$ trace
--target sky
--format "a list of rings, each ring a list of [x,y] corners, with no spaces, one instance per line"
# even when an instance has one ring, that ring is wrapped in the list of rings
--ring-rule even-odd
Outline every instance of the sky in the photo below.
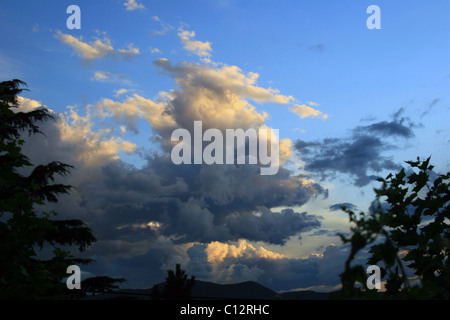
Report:
[[[45,106],[56,115],[56,121],[41,123],[45,135],[28,137],[23,151],[37,164],[58,160],[76,166],[71,175],[63,181],[77,187],[52,207],[63,218],[81,219],[92,229],[98,241],[82,255],[95,259],[95,264],[81,267],[83,277],[105,275],[128,278],[125,288],[147,288],[164,279],[167,269],[174,269],[176,263],[198,279],[220,283],[256,281],[274,290],[312,289],[324,291],[337,289],[348,253],[337,233],[349,234],[348,215],[339,208],[343,205],[366,212],[374,198],[373,188],[379,187],[375,179],[399,170],[407,160],[430,157],[438,172],[449,171],[450,59],[450,2],[444,0],[424,1],[348,1],[187,0],[155,1],[151,0],[43,1],[24,0],[0,2],[0,81],[18,78],[26,82],[29,90],[21,93],[20,102],[25,111]],[[171,159],[171,133],[179,127],[192,131],[193,121],[202,121],[204,129],[272,128],[279,131],[280,167],[276,175],[261,175],[256,165],[185,164],[175,165]],[[66,10],[71,4],[80,7],[79,29],[69,29],[74,13]],[[378,5],[378,15],[366,9],[371,5]],[[381,28],[368,28],[375,20]]]

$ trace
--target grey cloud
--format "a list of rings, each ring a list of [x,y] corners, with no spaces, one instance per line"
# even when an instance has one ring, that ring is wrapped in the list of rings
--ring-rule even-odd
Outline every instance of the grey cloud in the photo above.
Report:
[[[340,284],[340,279],[339,274],[343,271],[348,254],[348,250],[346,246],[339,246],[331,245],[325,248],[322,256],[312,255],[306,258],[294,258],[282,257],[274,259],[252,254],[247,254],[229,256],[218,262],[214,262],[214,267],[215,273],[205,274],[203,279],[211,281],[232,283],[251,279],[271,288],[274,290],[286,290],[294,288],[305,288],[322,285],[333,287]],[[196,268],[189,271],[193,274],[197,273]],[[199,266],[198,273],[201,273],[203,267]],[[195,252],[200,256],[201,252]],[[196,249],[200,249],[200,245]]]
[[[342,206],[343,207],[347,208],[345,209],[354,210],[358,208],[353,204],[351,203],[339,203],[332,205],[328,208],[332,211],[338,211],[342,210]]]
[[[273,212],[265,208],[261,208],[257,213],[230,214],[226,220],[226,225],[230,228],[230,232],[246,239],[258,241],[264,241],[270,243],[284,245],[288,237],[320,227],[319,217],[313,215],[309,215],[305,212],[300,213],[296,212],[292,209],[285,209],[280,212]]]
[[[389,157],[383,156],[383,152],[397,147],[390,143],[388,138],[395,137],[406,139],[414,137],[412,128],[417,126],[406,117],[402,117],[403,107],[393,114],[393,120],[377,122],[366,126],[358,126],[353,129],[349,137],[341,138],[326,138],[321,141],[313,141],[311,142],[300,140],[295,141],[294,147],[305,162],[305,169],[316,174],[322,178],[333,177],[340,173],[348,174],[354,181],[355,185],[360,186],[364,186],[379,177],[378,174],[384,170],[396,170],[400,168],[400,165],[392,161]]]
[[[317,52],[321,53],[325,51],[325,45],[321,44],[317,44],[315,45],[314,45],[308,48],[311,51]]]
[[[316,173],[323,178],[335,175],[339,172],[348,174],[354,179],[354,183],[358,186],[365,186],[379,176],[368,173],[371,171],[379,172],[384,169],[398,169],[398,166],[391,160],[380,154],[388,147],[380,138],[366,135],[358,135],[350,139],[335,139],[332,141],[324,141],[320,146],[318,150],[315,150],[313,155],[306,155],[299,150],[300,154],[306,162],[305,169]]]
[[[189,258],[189,262],[185,265],[185,269],[188,274],[195,274],[195,278],[208,278],[213,270],[211,264],[208,260],[208,256],[205,250],[207,245],[201,244],[195,244],[187,250],[187,254]]]
[[[411,138],[415,136],[411,128],[408,127],[399,122],[393,121],[382,121],[366,126],[360,126],[354,129],[354,132],[371,132],[375,134],[379,134],[382,136],[398,136],[406,138]]]
[[[440,102],[441,99],[437,98],[434,98],[429,104],[425,106],[425,109],[420,116],[421,118],[430,113],[433,107]]]
[[[273,243],[282,244],[291,236],[319,226],[318,217],[304,213],[296,213],[291,209],[287,209],[280,213],[273,213],[268,208],[279,206],[298,206],[304,204],[312,197],[323,194],[324,190],[317,184],[295,186],[295,180],[286,173],[279,176],[262,176],[251,166],[218,166],[214,167],[202,166],[174,166],[167,157],[152,156],[155,161],[150,161],[148,166],[139,170],[112,163],[103,168],[103,177],[96,186],[90,185],[81,190],[86,209],[98,214],[92,214],[92,223],[103,236],[111,239],[120,235],[121,239],[125,239],[127,230],[129,239],[140,238],[146,234],[150,237],[154,237],[156,232],[145,228],[137,232],[133,226],[155,221],[159,222],[163,225],[157,230],[158,234],[169,237],[175,236],[178,242],[187,242],[196,241],[203,242],[236,240],[240,238],[250,238],[256,241],[267,241]],[[261,214],[257,216],[249,213],[256,211]],[[249,232],[247,227],[254,231]]]

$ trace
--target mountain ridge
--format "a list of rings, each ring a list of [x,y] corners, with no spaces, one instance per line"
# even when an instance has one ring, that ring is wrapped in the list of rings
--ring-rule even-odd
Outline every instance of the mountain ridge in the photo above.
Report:
[[[231,284],[221,284],[199,280],[195,280],[195,284],[192,290],[192,299],[207,300],[228,300],[226,299],[249,300],[327,300],[330,292],[319,292],[308,290],[302,290],[279,293],[254,281],[247,281]],[[117,299],[124,298],[150,300],[152,288],[146,289],[120,289],[113,293],[93,296],[87,296],[86,299]],[[156,284],[161,292],[165,282]]]

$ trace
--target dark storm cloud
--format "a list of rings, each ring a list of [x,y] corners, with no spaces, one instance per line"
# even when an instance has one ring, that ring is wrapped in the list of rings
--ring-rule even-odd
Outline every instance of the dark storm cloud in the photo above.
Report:
[[[264,126],[267,115],[258,111],[249,101],[288,104],[294,97],[280,95],[277,90],[256,86],[257,73],[244,74],[235,66],[221,65],[217,68],[207,65],[188,63],[171,64],[167,59],[159,59],[154,65],[175,80],[177,88],[166,92],[156,102],[136,94],[119,101],[104,98],[94,105],[86,106],[86,116],[80,116],[73,107],[69,113],[58,115],[56,121],[43,124],[42,130],[50,135],[28,139],[28,154],[34,163],[46,163],[56,160],[75,165],[74,173],[63,182],[77,186],[68,197],[53,206],[55,211],[61,213],[61,218],[77,218],[87,223],[98,240],[85,254],[100,261],[97,267],[98,274],[119,275],[133,281],[145,275],[145,270],[172,264],[176,261],[188,261],[188,267],[202,274],[211,273],[208,265],[201,264],[206,258],[203,244],[247,239],[282,245],[290,238],[320,226],[320,217],[291,209],[302,206],[314,197],[328,195],[321,185],[291,171],[281,165],[276,175],[261,175],[258,165],[175,165],[170,156],[172,131],[176,128],[187,128],[191,133],[194,121],[201,120],[205,129],[260,128]],[[138,119],[143,119],[151,126],[153,142],[159,152],[143,157],[145,163],[140,169],[120,161],[120,152],[136,153],[136,145],[124,140],[127,130],[138,134],[136,123]],[[228,271],[232,274],[254,278],[264,272],[261,268],[237,261]]]
[[[408,139],[414,137],[412,128],[417,126],[406,117],[402,117],[404,110],[400,108],[393,116],[393,120],[377,122],[366,126],[358,126],[353,129],[350,136],[345,138],[326,138],[321,141],[315,141],[309,142],[301,140],[295,141],[294,147],[305,162],[305,170],[315,173],[322,178],[333,177],[340,173],[344,173],[349,175],[354,180],[354,184],[361,187],[366,185],[377,178],[379,173],[383,170],[397,170],[401,166],[382,154],[388,150],[397,148],[394,144],[389,142],[389,138],[399,138]]]
[[[325,139],[313,152],[308,146],[306,155],[302,151],[305,147],[298,150],[300,155],[302,155],[306,163],[305,170],[316,173],[322,178],[332,177],[339,173],[345,173],[351,176],[354,180],[355,185],[364,187],[379,176],[368,173],[372,171],[379,172],[384,169],[396,169],[399,167],[391,160],[381,155],[384,150],[388,147],[380,138],[367,135],[357,135],[349,139]]]
[[[320,227],[320,218],[313,215],[309,215],[305,212],[300,213],[296,212],[292,209],[285,209],[280,212],[273,212],[265,208],[262,208],[258,211],[259,215],[253,213],[233,214],[227,217],[226,224],[229,228],[232,234],[236,234],[246,239],[258,241],[264,241],[270,243],[282,245],[286,242],[287,238],[296,234]]]
[[[300,206],[312,197],[325,194],[324,190],[318,184],[312,183],[305,185],[296,181],[286,173],[274,176],[261,176],[253,166],[177,166],[170,163],[167,157],[154,155],[146,167],[140,169],[130,168],[119,163],[112,163],[104,167],[102,178],[95,186],[90,185],[81,190],[85,206],[93,212],[99,212],[92,221],[98,231],[102,233],[102,238],[112,239],[116,238],[125,239],[128,231],[129,241],[148,235],[151,239],[157,233],[166,237],[175,236],[178,242],[200,242],[236,240],[242,238],[281,244],[291,236],[320,225],[318,217],[304,213],[295,213],[291,208],[278,212],[272,212],[269,208],[283,205],[288,206]],[[156,230],[136,227],[144,225],[152,221],[161,223],[161,227]]]

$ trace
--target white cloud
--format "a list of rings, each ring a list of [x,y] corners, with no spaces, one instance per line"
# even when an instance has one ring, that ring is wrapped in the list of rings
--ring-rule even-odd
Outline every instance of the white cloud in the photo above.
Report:
[[[181,90],[174,90],[167,94],[170,111],[175,120],[180,127],[189,128],[195,120],[202,120],[205,127],[222,129],[241,128],[245,129],[260,127],[265,121],[268,116],[266,112],[258,112],[255,106],[249,103],[248,99],[260,102],[272,102],[284,104],[293,99],[293,97],[279,94],[277,90],[260,87],[255,84],[259,74],[253,73],[244,74],[238,67],[225,65],[220,67],[191,63],[172,65],[168,59],[160,58],[153,63],[175,79]]]
[[[70,46],[76,52],[78,56],[86,60],[90,60],[103,58],[110,54],[114,52],[114,48],[112,47],[110,39],[106,37],[103,38],[103,40],[97,39],[89,44],[82,41],[82,37],[77,38],[69,34],[65,34],[57,30],[56,38],[62,42]]]
[[[129,60],[134,57],[140,54],[140,52],[138,48],[133,47],[132,43],[131,45],[130,43],[128,46],[128,49],[118,49],[117,51],[125,60]]]
[[[152,47],[151,46],[150,51],[152,54],[158,53],[162,53],[158,48],[154,48]]]
[[[97,71],[94,73],[94,77],[93,79],[91,78],[93,80],[99,81],[103,81],[109,79],[109,78],[111,74],[110,72],[101,71]]]
[[[128,90],[124,88],[119,89],[114,91],[115,92],[114,96],[117,97],[128,92]]]
[[[50,109],[46,106],[41,103],[41,102],[31,99],[20,96],[18,96],[18,105],[20,105],[20,111],[24,112],[29,112],[39,108],[44,108],[48,110],[53,113],[53,110]],[[18,109],[13,109],[13,111],[19,111]]]
[[[171,115],[165,112],[165,105],[160,102],[155,102],[149,99],[147,99],[135,93],[132,97],[127,97],[123,102],[116,101],[106,98],[102,99],[96,104],[97,112],[103,116],[101,117],[106,117],[113,116],[117,121],[125,123],[128,129],[137,133],[137,127],[136,125],[139,118],[143,118],[156,130],[160,129],[175,128],[175,122]],[[122,89],[121,93],[125,93]]]
[[[266,249],[261,246],[256,248],[251,244],[244,239],[240,239],[236,244],[223,243],[215,241],[208,244],[205,250],[208,255],[208,262],[215,264],[223,262],[225,259],[234,258],[242,258],[246,259],[257,258],[272,259],[274,260],[287,258],[286,256],[276,253]]]
[[[149,34],[152,36],[160,36],[164,35],[171,30],[175,28],[171,25],[164,22],[157,16],[152,16],[152,18],[151,19],[156,22],[160,25],[160,30],[154,30]]]
[[[194,31],[188,31],[184,30],[180,27],[178,30],[178,35],[180,39],[184,46],[184,49],[190,52],[195,54],[200,57],[205,58],[209,58],[211,55],[212,48],[211,47],[211,43],[209,42],[204,42],[192,39],[196,36]]]
[[[140,53],[138,48],[134,48],[132,44],[128,44],[128,49],[121,49],[115,50],[109,37],[105,33],[102,39],[98,38],[91,42],[90,43],[84,42],[82,37],[77,38],[69,34],[65,34],[60,31],[57,31],[55,37],[60,41],[65,44],[70,46],[75,52],[78,56],[86,61],[91,61],[95,59],[101,59],[109,56],[113,57],[120,56],[124,58],[125,60],[129,60]]]
[[[141,3],[137,2],[137,0],[128,0],[124,3],[124,7],[125,5],[127,11],[131,11],[145,9],[145,6]]]
[[[308,117],[321,118],[325,121],[328,117],[328,115],[323,113],[320,111],[304,104],[300,105],[297,104],[292,107],[289,110],[294,113],[298,115],[299,117],[303,119]]]

